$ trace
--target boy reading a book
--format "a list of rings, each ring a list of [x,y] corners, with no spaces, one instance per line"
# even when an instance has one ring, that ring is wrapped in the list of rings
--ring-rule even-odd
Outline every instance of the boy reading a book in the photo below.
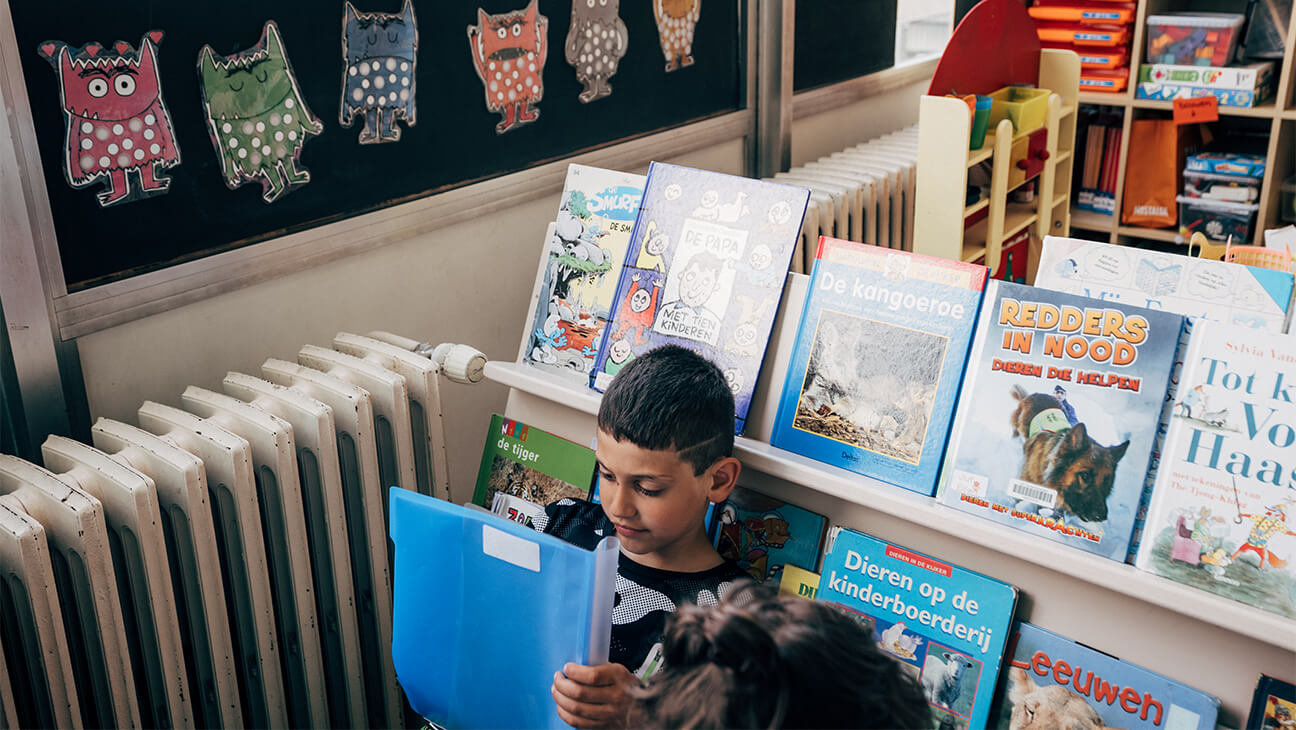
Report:
[[[711,545],[703,525],[708,505],[721,502],[733,491],[741,466],[732,453],[734,434],[734,397],[718,367],[682,346],[663,346],[634,359],[619,372],[605,392],[596,421],[600,504],[566,498],[548,506],[535,528],[591,550],[605,536],[616,534],[621,545],[617,576],[609,663],[598,666],[565,665],[555,674],[553,692],[561,719],[575,727],[616,727],[624,723],[631,701],[628,691],[658,667],[667,617],[684,604],[713,605],[747,575],[734,563],[724,560]]]

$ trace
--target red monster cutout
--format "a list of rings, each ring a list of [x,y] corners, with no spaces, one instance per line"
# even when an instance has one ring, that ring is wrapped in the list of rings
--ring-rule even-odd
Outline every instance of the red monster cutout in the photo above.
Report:
[[[621,339],[629,329],[634,329],[634,345],[640,345],[645,343],[644,333],[651,329],[660,292],[659,283],[655,278],[651,282],[651,296],[646,287],[641,285],[639,273],[632,275],[632,284],[625,297],[616,318],[618,328],[612,336],[613,340]]]
[[[45,41],[37,50],[55,69],[59,76],[60,94],[66,122],[64,174],[71,187],[82,188],[104,177],[109,188],[96,196],[102,208],[167,192],[171,180],[160,171],[180,164],[180,153],[173,136],[170,115],[162,99],[157,68],[156,45],[164,37],[161,31],[149,31],[141,41],[138,52],[124,41],[117,41],[109,50],[93,42],[77,50],[60,41]],[[127,173],[135,173],[138,186],[133,190]]]
[[[491,111],[499,113],[504,117],[496,126],[497,133],[501,134],[520,125],[538,119],[539,110],[529,107],[541,101],[543,94],[542,70],[547,56],[547,18],[538,13],[536,0],[531,0],[526,9],[498,15],[489,15],[478,8],[478,24],[467,28],[474,67],[484,86],[486,106]]]

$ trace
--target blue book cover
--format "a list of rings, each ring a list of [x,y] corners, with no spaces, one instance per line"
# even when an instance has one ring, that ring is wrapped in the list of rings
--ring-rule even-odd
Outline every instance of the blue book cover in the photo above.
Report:
[[[398,679],[413,709],[436,725],[451,728],[565,728],[551,693],[553,674],[569,661],[588,665],[607,663],[619,543],[614,537],[605,539],[591,552],[481,510],[464,507],[406,490],[390,489],[390,532],[394,544],[393,659]]]
[[[811,572],[816,567],[827,525],[826,517],[802,507],[782,501],[743,486],[737,486],[718,508],[719,518],[713,524],[714,533],[713,544],[722,557],[734,561],[755,580],[776,585],[780,584],[784,566],[790,564]]]
[[[662,344],[674,344],[690,348],[715,363],[723,372],[736,398],[736,433],[742,432],[793,252],[800,233],[809,193],[808,189],[655,162],[650,167],[642,202],[613,300],[612,315],[599,348],[589,383],[602,392],[618,370],[635,357]]]
[[[988,283],[941,474],[939,497],[946,504],[1028,532],[1124,563],[1127,554],[1183,322],[1177,314],[993,280]]]
[[[824,237],[820,241],[805,304],[771,436],[772,445],[930,496],[935,491],[938,471],[987,275],[985,267]]]
[[[1268,675],[1261,674],[1254,694],[1246,727],[1264,730],[1287,730],[1296,725],[1296,686]]]
[[[1022,621],[1015,626],[1005,678],[1000,687],[996,728],[1038,727],[1108,727],[1132,730],[1215,730],[1219,704],[1217,698],[1176,681]]]
[[[834,527],[829,533],[816,599],[845,609],[872,630],[880,648],[898,661],[901,667],[919,680],[933,715],[933,727],[966,729],[986,727],[999,670],[1004,656],[1017,599],[1017,588],[1001,581],[852,530]]]

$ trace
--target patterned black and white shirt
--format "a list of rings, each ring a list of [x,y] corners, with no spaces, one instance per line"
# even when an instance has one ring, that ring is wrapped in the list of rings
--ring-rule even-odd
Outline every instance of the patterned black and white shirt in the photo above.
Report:
[[[661,646],[667,619],[677,606],[688,603],[704,606],[717,604],[737,582],[751,577],[731,561],[701,572],[676,572],[641,565],[623,553],[619,555],[609,661],[621,664],[644,680],[659,667]],[[593,549],[606,536],[615,534],[614,526],[604,513],[600,505],[582,500],[563,499],[546,506],[544,515],[534,520],[534,528],[586,549]]]

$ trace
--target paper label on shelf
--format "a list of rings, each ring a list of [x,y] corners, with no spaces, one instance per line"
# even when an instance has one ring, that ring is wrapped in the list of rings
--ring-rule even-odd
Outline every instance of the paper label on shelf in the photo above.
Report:
[[[1190,99],[1175,99],[1173,103],[1173,121],[1177,125],[1218,121],[1218,99],[1213,96],[1204,96]]]

